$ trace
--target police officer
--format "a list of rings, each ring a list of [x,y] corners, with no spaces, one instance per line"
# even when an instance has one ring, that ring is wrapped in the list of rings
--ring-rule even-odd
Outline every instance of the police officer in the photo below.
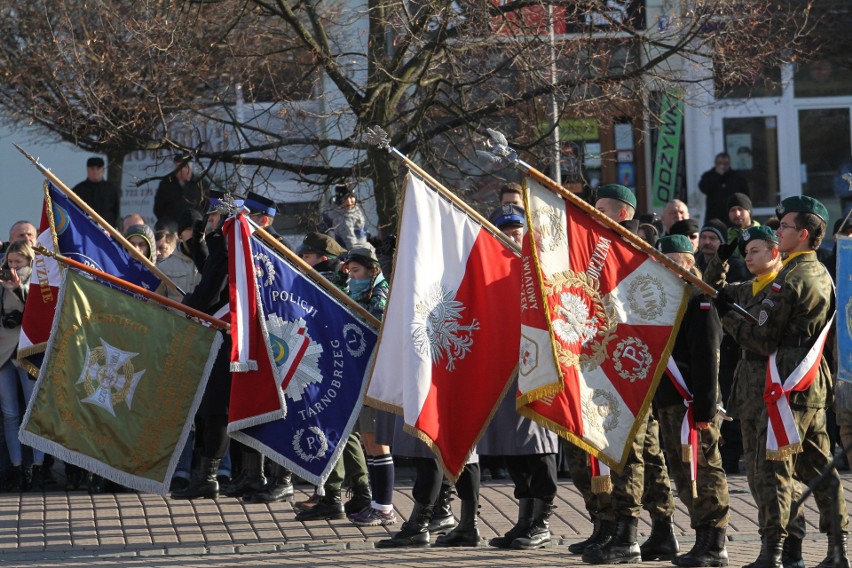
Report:
[[[784,199],[775,211],[781,223],[777,231],[779,250],[786,255],[780,271],[768,288],[769,292],[760,304],[749,310],[758,320],[755,326],[733,312],[726,313],[722,320],[724,328],[746,349],[765,356],[774,355],[779,379],[783,384],[796,379],[795,370],[804,363],[807,355],[819,350],[818,339],[836,309],[831,279],[825,267],[818,261],[815,253],[825,234],[828,212],[823,204],[807,195]],[[766,494],[759,505],[766,508],[761,523],[763,541],[759,557],[750,568],[781,567],[782,542],[788,538],[794,477],[808,483],[820,475],[830,462],[825,410],[831,390],[831,375],[825,358],[820,356],[814,363],[815,376],[810,386],[800,381],[796,390],[785,392],[778,388],[767,388],[766,416],[775,409],[780,397],[789,396],[789,405],[801,443],[800,447],[791,446],[768,452],[766,447],[768,418],[761,418],[757,446],[757,473],[765,483]],[[814,492],[820,515],[820,531],[829,534],[828,556],[818,566],[824,568],[832,566],[835,560],[847,566],[846,543],[848,523],[843,488],[837,473],[834,469],[831,474],[837,484],[822,483]],[[840,532],[831,533],[830,512],[833,503],[840,507]],[[839,559],[834,554],[835,543],[842,549]],[[718,304],[723,312],[726,305],[723,298]]]
[[[681,566],[727,566],[726,533],[729,517],[729,499],[727,482],[719,449],[721,416],[718,411],[721,401],[718,381],[719,351],[722,335],[721,323],[709,296],[693,288],[671,355],[675,368],[670,368],[660,382],[655,398],[667,457],[679,496],[689,511],[692,528],[696,531],[695,545],[689,552],[673,559],[674,564]],[[660,238],[657,244],[658,249],[685,269],[695,274],[694,244],[686,235],[675,234]],[[690,431],[697,431],[697,449],[683,444],[682,429],[687,413]],[[697,465],[694,486],[692,480],[692,466]]]

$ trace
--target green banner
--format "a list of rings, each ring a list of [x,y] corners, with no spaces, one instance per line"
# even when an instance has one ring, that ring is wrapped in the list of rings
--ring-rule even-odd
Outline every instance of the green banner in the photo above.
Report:
[[[652,207],[661,207],[676,197],[678,170],[680,158],[680,150],[683,127],[683,116],[684,104],[682,98],[676,93],[669,92],[662,95],[660,115],[663,123],[659,126],[653,169],[652,192]]]
[[[144,302],[66,269],[53,329],[39,377],[20,435],[22,442],[126,486],[142,491],[165,494],[189,431],[222,339],[217,332],[166,310],[157,304]]]

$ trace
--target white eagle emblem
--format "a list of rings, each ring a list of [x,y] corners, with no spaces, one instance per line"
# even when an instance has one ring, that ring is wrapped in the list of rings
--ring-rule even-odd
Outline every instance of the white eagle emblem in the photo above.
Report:
[[[564,292],[560,294],[560,302],[555,308],[555,316],[552,322],[553,330],[562,341],[568,344],[580,343],[584,345],[597,334],[598,319],[594,316],[590,317],[589,308],[583,298],[576,294]]]
[[[308,386],[312,384],[318,384],[322,382],[323,376],[319,368],[319,359],[323,352],[322,344],[313,342],[307,333],[306,322],[302,319],[295,321],[287,321],[272,313],[267,319],[266,326],[268,334],[267,340],[272,352],[276,382],[281,385],[287,376],[291,376],[290,382],[283,392],[290,400],[299,401]]]
[[[460,323],[465,306],[455,299],[455,293],[447,290],[438,282],[429,288],[424,299],[415,305],[415,315],[412,334],[415,350],[422,355],[429,355],[434,365],[446,357],[446,370],[452,372],[455,368],[455,362],[464,358],[469,353],[474,342],[473,332],[479,329],[479,323],[475,317],[467,326]]]

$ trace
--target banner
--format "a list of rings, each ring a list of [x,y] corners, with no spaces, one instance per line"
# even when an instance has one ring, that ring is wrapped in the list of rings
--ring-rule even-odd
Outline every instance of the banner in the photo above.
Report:
[[[71,270],[64,270],[64,281],[59,292],[57,313],[37,383],[20,430],[20,442],[133,489],[165,495],[184,446],[222,339],[217,332],[151,303],[147,303],[101,284]]]
[[[573,205],[531,180],[527,180],[526,209],[529,229],[524,241],[521,356],[518,406],[519,412],[551,429],[618,471],[623,468],[629,445],[646,414],[671,351],[679,323],[686,306],[686,285],[678,276]]]
[[[39,229],[38,245],[149,290],[156,291],[161,284],[159,279],[92,220],[60,190],[51,183],[45,182],[45,197]],[[32,276],[21,328],[18,351],[18,361],[33,375],[37,374],[50,332],[56,308],[61,269],[56,261],[37,253],[34,258]]]
[[[661,102],[660,115],[662,122],[658,129],[656,149],[654,154],[652,187],[653,207],[661,207],[678,197],[678,172],[680,161],[681,142],[683,130],[683,119],[684,103],[682,97],[673,92],[667,92],[662,95]]]
[[[838,345],[838,366],[837,379],[852,383],[852,281],[848,277],[852,272],[852,238],[838,236],[836,241],[837,247],[836,251],[837,257],[836,274],[837,314],[838,312],[836,333]]]
[[[281,390],[288,409],[284,418],[260,420],[256,425],[242,427],[232,422],[228,427],[231,437],[253,448],[315,485],[322,485],[336,462],[361,410],[368,371],[376,342],[376,331],[354,316],[345,306],[256,237],[251,236],[250,246],[254,269],[248,277],[255,279],[258,296],[258,309],[266,353],[259,353],[256,359],[261,369],[264,359],[270,361],[275,390]],[[242,404],[241,399],[265,398],[261,405],[281,408],[277,395],[269,393],[263,385],[264,397],[259,397],[257,389],[242,377],[252,373],[234,373],[232,383],[231,404]]]
[[[466,214],[434,191],[427,188],[422,180],[409,173],[401,218],[395,268],[375,364],[367,394],[367,404],[402,414],[406,430],[430,446],[450,479],[457,479],[473,449],[510,384],[517,367],[520,323],[519,297],[521,284],[520,261],[517,254]]]

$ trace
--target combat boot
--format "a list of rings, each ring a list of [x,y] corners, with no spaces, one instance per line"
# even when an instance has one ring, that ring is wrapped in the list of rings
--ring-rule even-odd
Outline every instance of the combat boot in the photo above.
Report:
[[[641,562],[641,551],[637,540],[638,518],[630,517],[622,517],[617,521],[616,528],[611,539],[604,546],[588,548],[582,555],[582,560],[587,563],[594,564],[625,564]]]
[[[474,547],[479,546],[480,540],[480,536],[477,524],[478,500],[461,500],[461,517],[457,527],[448,533],[437,538],[435,542],[435,546],[444,547]]]
[[[849,568],[850,564],[847,555],[847,533],[843,532],[836,543],[832,534],[828,534],[828,545],[827,556],[818,564],[816,568],[832,568],[835,564],[835,560],[836,558],[842,568]],[[839,558],[836,557],[835,552],[835,544],[838,548]]]
[[[322,520],[332,520],[345,518],[345,513],[340,494],[336,493],[327,492],[313,508],[301,510],[297,513],[295,519],[300,522]]]
[[[360,485],[355,487],[351,491],[351,498],[344,503],[344,510],[348,518],[371,506],[372,497],[369,485]],[[346,496],[350,496],[348,492]]]
[[[764,536],[762,540],[760,553],[757,559],[753,562],[742,568],[782,568],[781,555],[782,557],[782,546],[781,539],[776,537],[770,537]]]
[[[220,461],[219,459],[201,457],[198,466],[193,470],[189,485],[183,490],[172,492],[171,497],[174,499],[191,500],[201,498],[214,499],[218,497],[219,489],[218,482],[216,476]]]
[[[673,521],[671,517],[652,517],[652,524],[651,533],[646,541],[640,547],[642,561],[659,560],[671,560],[679,551],[679,544],[673,530]]]
[[[693,567],[721,567],[728,566],[728,556],[726,546],[726,528],[698,527],[696,537],[696,543],[690,551],[673,559],[673,563],[678,566]]]
[[[432,515],[432,507],[415,502],[414,506],[408,520],[402,525],[401,530],[389,539],[380,540],[375,544],[376,548],[388,548],[421,547],[428,546],[430,542],[430,534],[428,529],[429,521]]]
[[[266,485],[259,491],[243,495],[243,501],[254,503],[270,503],[283,501],[292,499],[295,493],[292,483],[292,473],[282,466],[276,463],[271,463],[270,470],[270,475],[267,479]]]
[[[242,467],[240,472],[234,480],[223,487],[222,493],[226,496],[240,498],[247,494],[254,493],[262,490],[265,486],[267,481],[263,471],[264,456],[255,450],[250,450],[242,452]]]
[[[429,524],[429,530],[430,534],[441,534],[453,529],[458,525],[454,517],[451,505],[452,497],[452,492],[451,487],[447,482],[442,482],[441,489],[435,503],[433,505],[433,514]]]
[[[505,549],[509,548],[514,540],[525,533],[529,528],[532,522],[534,506],[534,499],[530,498],[523,498],[519,500],[518,521],[506,534],[501,537],[492,538],[489,542],[489,546]]]
[[[533,516],[532,522],[527,530],[511,543],[511,549],[531,550],[545,547],[551,540],[551,532],[549,526],[549,522],[554,506],[552,502],[541,499],[534,499]]]
[[[783,568],[805,568],[805,564],[802,555],[802,539],[788,535],[783,543],[782,550],[782,564]]]
[[[583,541],[569,545],[568,549],[570,553],[581,554],[593,547],[599,547],[605,545],[612,536],[616,524],[606,520],[602,520],[596,517],[594,520],[593,531],[589,538]]]

